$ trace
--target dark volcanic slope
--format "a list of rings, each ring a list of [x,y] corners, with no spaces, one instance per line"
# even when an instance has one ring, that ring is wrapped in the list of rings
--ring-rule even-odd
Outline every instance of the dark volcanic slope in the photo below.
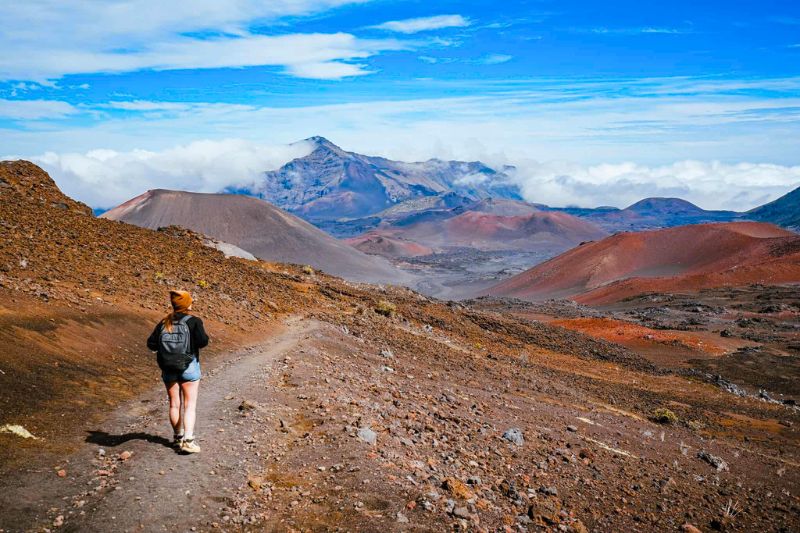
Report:
[[[747,213],[748,218],[773,223],[786,227],[800,229],[800,186],[789,193],[774,201],[752,210]]]
[[[705,210],[685,200],[678,198],[665,198],[655,197],[641,200],[624,209],[606,208],[589,209],[581,208],[550,208],[559,211],[563,211],[589,220],[610,232],[623,231],[637,231],[673,227],[682,225],[715,222],[727,222],[741,219],[743,214],[731,211],[713,211]]]
[[[708,287],[745,285],[751,283],[781,283],[800,282],[800,237],[773,225],[753,222],[692,225],[656,231],[618,234],[598,242],[578,247],[490,288],[488,294],[535,300],[558,297],[571,297],[584,302],[607,302],[646,292],[675,291],[690,291]]]
[[[479,162],[444,161],[436,159],[413,163],[394,161],[379,157],[368,156],[346,151],[320,136],[305,140],[312,144],[312,152],[307,156],[293,160],[276,171],[264,173],[264,179],[236,191],[260,197],[295,214],[314,221],[330,220],[345,217],[361,217],[374,214],[406,200],[454,191],[473,200],[488,197],[520,198],[518,189],[503,172],[498,172]]]
[[[207,194],[162,190],[151,190],[103,214],[103,218],[117,220],[152,229],[173,225],[181,226],[237,246],[264,260],[311,265],[326,272],[359,281],[399,282],[408,277],[395,269],[379,258],[367,256],[336,240],[310,224],[261,200],[241,195],[219,194]]]

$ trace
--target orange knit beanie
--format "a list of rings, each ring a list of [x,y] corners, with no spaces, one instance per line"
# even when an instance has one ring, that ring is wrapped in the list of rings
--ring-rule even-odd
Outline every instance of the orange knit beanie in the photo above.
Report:
[[[181,290],[170,290],[170,298],[172,306],[175,312],[180,312],[185,313],[189,308],[192,304],[193,300],[189,292]]]

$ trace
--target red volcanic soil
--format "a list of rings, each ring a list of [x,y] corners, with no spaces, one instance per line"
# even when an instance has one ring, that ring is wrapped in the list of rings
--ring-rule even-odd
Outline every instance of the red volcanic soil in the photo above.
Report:
[[[425,221],[405,227],[388,227],[373,233],[400,239],[410,240],[432,248],[459,246],[476,248],[484,250],[524,249],[540,246],[573,246],[580,242],[603,237],[606,233],[592,223],[565,213],[555,212],[533,212],[526,215],[506,216],[476,211],[467,211],[457,216],[443,220]]]
[[[742,347],[754,344],[740,339],[720,337],[716,332],[700,331],[683,331],[656,329],[625,321],[611,318],[579,317],[550,320],[545,320],[550,324],[560,326],[596,338],[622,345],[641,354],[653,362],[662,366],[691,366],[686,362],[690,359],[707,358],[716,358],[733,352]]]
[[[534,300],[569,297],[584,303],[600,304],[647,292],[695,291],[704,288],[762,283],[773,284],[800,282],[800,236],[769,224],[750,222],[690,225],[655,231],[617,234],[601,241],[580,246],[490,288],[489,294]]]
[[[417,243],[397,238],[382,235],[372,232],[345,240],[349,244],[358,250],[366,254],[397,258],[402,257],[415,257],[429,255],[433,253],[432,249]]]

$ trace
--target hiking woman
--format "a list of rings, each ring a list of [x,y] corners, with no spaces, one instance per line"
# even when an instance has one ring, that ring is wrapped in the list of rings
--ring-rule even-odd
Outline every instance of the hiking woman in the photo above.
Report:
[[[196,417],[196,405],[201,375],[199,359],[199,350],[207,346],[209,341],[201,319],[190,314],[193,300],[188,291],[172,290],[170,296],[173,311],[158,323],[147,341],[148,349],[157,352],[157,359],[167,391],[169,399],[169,417],[174,433],[173,445],[176,449],[185,453],[199,453],[201,448],[195,443],[194,429]]]

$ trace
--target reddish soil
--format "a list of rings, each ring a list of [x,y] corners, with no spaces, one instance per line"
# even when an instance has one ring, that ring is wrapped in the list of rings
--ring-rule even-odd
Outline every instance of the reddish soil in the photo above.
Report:
[[[393,258],[426,256],[433,253],[433,249],[414,242],[382,235],[378,232],[371,232],[345,240],[349,244],[355,248],[367,254]]]
[[[180,229],[153,231],[92,217],[86,207],[66,199],[41,170],[27,163],[0,164],[0,278],[4,343],[14,348],[0,352],[0,424],[21,424],[43,438],[31,442],[0,433],[0,530],[129,531],[135,530],[316,531],[442,530],[675,531],[687,522],[703,529],[791,531],[800,527],[797,488],[800,484],[800,415],[788,406],[732,394],[696,378],[666,371],[629,348],[561,328],[497,312],[437,301],[401,287],[361,285],[287,265],[232,259],[202,244],[202,236]],[[201,388],[199,438],[204,451],[197,456],[178,456],[165,445],[169,433],[158,371],[142,345],[148,327],[164,310],[166,291],[173,286],[191,289],[213,339]],[[675,423],[663,425],[650,420],[659,407],[674,411]]]
[[[693,332],[669,330],[658,330],[613,318],[586,318],[556,319],[550,320],[549,323],[625,346],[638,353],[649,354],[663,354],[655,361],[665,366],[676,363],[675,359],[684,364],[687,359],[702,357],[716,357],[735,352],[739,348],[754,344],[743,340],[721,338],[718,334],[707,332]],[[671,352],[672,357],[662,352]]]
[[[743,285],[754,283],[774,284],[800,282],[800,236],[769,224],[750,222],[690,225],[655,231],[618,234],[598,242],[583,245],[490,288],[489,294],[536,300],[540,299],[569,297],[581,302],[594,304],[607,303],[646,292],[696,291],[702,288]]]
[[[525,215],[507,216],[478,211],[468,211],[459,215],[441,220],[419,222],[408,226],[390,226],[371,232],[372,234],[391,237],[415,242],[434,249],[443,249],[449,247],[471,247],[484,250],[528,249],[532,247],[558,247],[562,250],[581,242],[601,238],[607,234],[592,223],[565,213],[555,212],[533,212]]]

